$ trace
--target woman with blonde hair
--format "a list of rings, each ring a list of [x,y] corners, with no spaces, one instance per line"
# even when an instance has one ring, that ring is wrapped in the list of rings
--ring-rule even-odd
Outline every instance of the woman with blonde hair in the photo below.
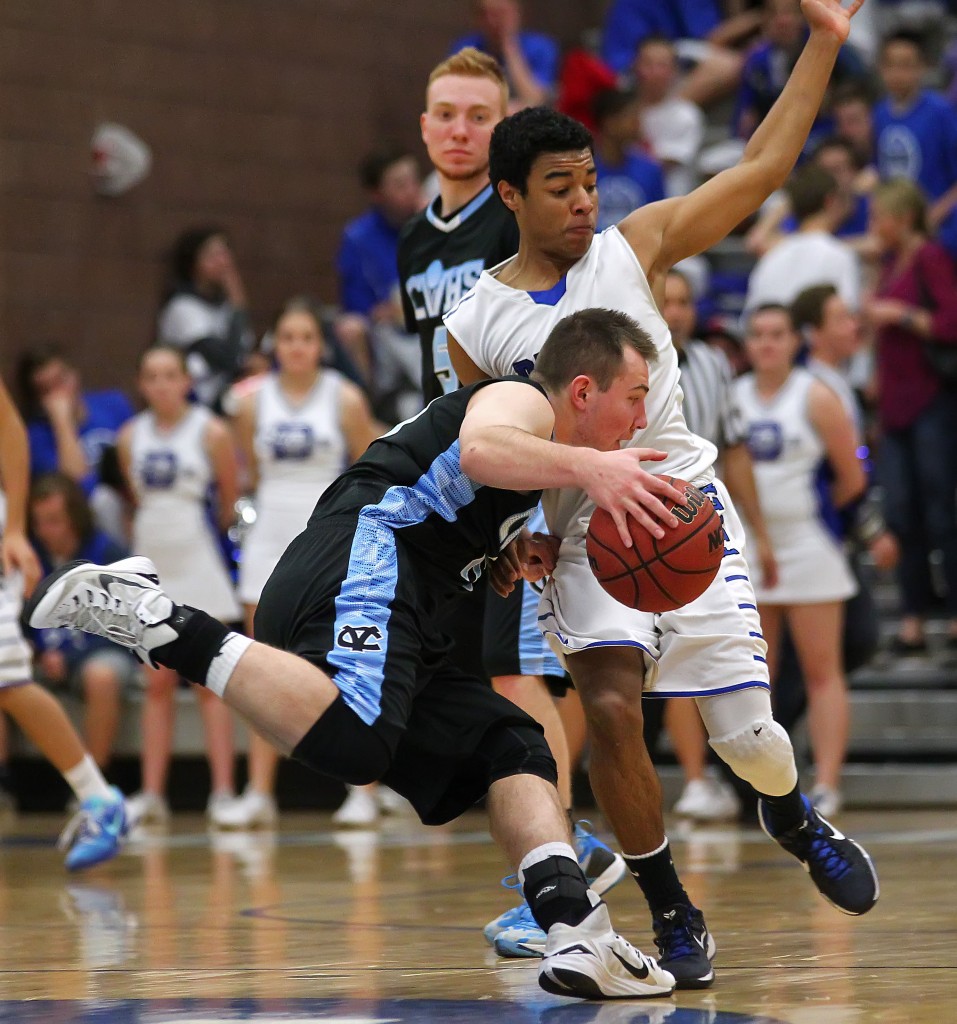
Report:
[[[879,185],[872,199],[870,230],[881,252],[880,276],[874,295],[864,305],[863,314],[875,330],[879,421],[881,432],[878,468],[884,496],[887,525],[900,540],[901,556],[897,571],[902,617],[893,650],[901,655],[926,653],[924,620],[934,597],[929,554],[939,550],[946,584],[949,626],[945,642],[948,649],[957,651],[957,444],[957,269],[948,253],[929,236],[926,199],[918,186],[902,178]]]

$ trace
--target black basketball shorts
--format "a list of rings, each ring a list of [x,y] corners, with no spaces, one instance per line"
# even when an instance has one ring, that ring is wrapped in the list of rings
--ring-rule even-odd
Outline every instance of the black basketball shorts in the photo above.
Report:
[[[487,789],[487,762],[482,756],[483,738],[499,726],[519,726],[543,732],[537,722],[493,691],[482,679],[455,666],[448,657],[448,642],[440,623],[450,604],[447,594],[436,596],[414,554],[401,542],[401,533],[352,514],[313,522],[290,544],[264,588],[255,618],[255,639],[303,657],[326,672],[340,690],[347,706],[381,737],[393,754],[392,765],[382,781],[410,800],[423,821],[432,825],[453,819],[481,798]]]

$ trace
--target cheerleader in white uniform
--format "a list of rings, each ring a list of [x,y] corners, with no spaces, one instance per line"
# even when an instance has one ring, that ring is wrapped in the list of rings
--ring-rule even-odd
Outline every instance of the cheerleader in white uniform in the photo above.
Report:
[[[751,313],[745,345],[754,371],[735,381],[735,399],[746,426],[758,495],[778,565],[778,581],[770,588],[753,579],[768,656],[771,680],[775,678],[783,620],[787,621],[807,687],[809,732],[813,749],[818,793],[810,796],[836,795],[847,744],[849,708],[841,651],[844,602],[856,592],[856,583],[848,565],[837,526],[836,511],[862,495],[866,485],[864,470],[856,455],[855,426],[836,394],[807,370],[793,365],[800,344],[788,310],[779,306],[765,306]]]
[[[336,371],[322,366],[324,343],[318,312],[308,300],[293,299],[282,309],[272,330],[277,371],[265,375],[257,389],[238,398],[234,408],[234,430],[246,468],[249,487],[255,491],[257,519],[242,545],[239,587],[247,632],[252,637],[255,612],[264,586],[287,546],[303,529],[320,495],[379,433],[362,391]],[[219,815],[219,824],[239,828],[271,825],[277,817],[273,793],[278,757],[272,746],[255,734],[250,734],[249,783],[245,793]]]
[[[214,532],[205,515],[209,489],[214,488],[221,528],[230,524],[237,493],[237,465],[231,436],[225,424],[204,407],[189,403],[191,382],[181,350],[160,344],[147,350],[140,361],[139,386],[149,408],[124,425],[118,439],[119,459],[137,503],[133,527],[133,550],[152,559],[164,584],[176,601],[206,607],[223,622],[237,621],[242,615]],[[172,749],[177,673],[165,668],[147,669],[147,688],[143,714],[142,791],[130,800],[131,818],[139,823],[163,823],[169,814],[164,795]],[[195,687],[202,716],[212,783],[207,814],[215,822],[217,810],[233,800],[234,751],[232,718],[229,709],[205,688]]]

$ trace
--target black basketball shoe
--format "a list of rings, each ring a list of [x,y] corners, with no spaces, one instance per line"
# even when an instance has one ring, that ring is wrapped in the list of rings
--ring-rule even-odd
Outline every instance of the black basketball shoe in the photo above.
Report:
[[[814,809],[807,797],[802,795],[805,808],[805,820],[799,825],[778,835],[773,833],[767,820],[764,802],[759,800],[758,811],[760,824],[765,833],[800,861],[823,896],[838,909],[849,915],[863,915],[875,905],[880,893],[878,876],[870,857],[861,846],[838,831]]]
[[[715,976],[711,961],[716,953],[716,945],[705,923],[703,915],[698,909],[686,904],[676,904],[652,915],[656,947],[659,951],[658,964],[674,976],[677,989],[698,989],[710,987],[713,983]]]

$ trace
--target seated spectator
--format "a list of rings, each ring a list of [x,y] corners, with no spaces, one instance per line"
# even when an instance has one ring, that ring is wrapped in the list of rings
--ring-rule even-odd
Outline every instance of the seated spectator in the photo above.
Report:
[[[924,654],[927,648],[923,623],[935,597],[929,558],[932,551],[940,551],[947,590],[948,648],[957,652],[957,464],[957,406],[954,395],[932,363],[927,345],[957,347],[957,272],[948,253],[929,236],[926,199],[915,184],[905,179],[880,184],[872,199],[871,229],[882,251],[881,275],[874,295],[863,306],[864,317],[876,331],[877,411],[882,434],[878,464],[888,526],[901,542],[901,558],[898,569],[902,617],[894,649],[899,654]]]
[[[595,103],[595,120],[598,128],[594,149],[599,202],[597,227],[599,231],[617,223],[637,208],[665,197],[664,181],[660,165],[640,150],[640,125],[638,117],[638,98],[636,92],[621,90],[608,90],[598,96]]]
[[[104,770],[109,764],[119,723],[123,690],[137,678],[139,663],[130,653],[95,635],[74,630],[48,629],[31,631],[30,638],[36,652],[40,681],[52,686],[69,686],[77,689],[84,699],[83,736],[87,749],[99,767]],[[129,553],[96,528],[85,495],[77,483],[63,473],[48,473],[39,477],[32,486],[30,500],[30,527],[45,576],[70,561],[85,560],[103,564],[126,557]]]
[[[398,283],[397,251],[401,228],[423,207],[420,172],[415,158],[402,148],[390,147],[369,155],[360,166],[360,180],[370,200],[370,208],[345,226],[337,259],[342,314],[335,323],[335,333],[356,369],[379,414],[381,401],[407,389],[417,393],[420,372],[418,338],[405,332]]]
[[[831,110],[834,122],[834,135],[850,144],[854,151],[855,161],[861,168],[862,179],[858,183],[858,191],[870,191],[876,182],[873,116],[873,102],[870,92],[860,84],[847,83],[834,90],[831,102]]]
[[[812,162],[832,175],[837,183],[839,200],[842,208],[840,219],[833,231],[834,236],[845,241],[860,252],[868,249],[869,192],[877,182],[857,162],[856,150],[848,141],[837,136],[830,136],[819,144],[812,157]],[[786,235],[797,229],[797,223],[786,195],[782,190],[775,202],[768,200],[756,224],[746,235],[746,245],[750,251],[762,256]]]
[[[745,313],[770,303],[789,305],[800,291],[814,284],[832,283],[852,309],[858,309],[860,294],[860,271],[858,257],[847,244],[835,238],[833,233],[842,216],[843,208],[836,179],[826,171],[812,164],[793,173],[786,186],[788,199],[798,223],[796,231],[785,237],[756,263],[750,278],[745,303]]]
[[[681,96],[703,107],[731,93],[740,79],[742,58],[734,49],[758,29],[760,16],[748,10],[723,21],[718,0],[614,0],[607,13],[603,30],[601,54],[607,65],[617,72],[624,72],[632,65],[642,41],[650,37],[666,38],[677,44],[679,57],[694,66],[681,85]]]
[[[246,356],[252,351],[255,341],[248,314],[246,293],[228,237],[221,227],[207,226],[187,230],[176,240],[168,258],[169,281],[158,321],[158,342],[184,350],[196,398],[207,407],[218,408],[225,390],[240,373]]]
[[[679,70],[674,45],[664,37],[649,37],[641,43],[634,64],[634,71],[639,100],[640,120],[642,132],[652,154],[663,166],[667,194],[671,196],[688,194],[697,184],[695,161],[703,138],[704,116],[697,105],[674,94]]]
[[[766,0],[764,29],[761,40],[752,48],[745,60],[733,121],[735,134],[744,139],[749,138],[778,98],[803,48],[807,35],[806,23],[800,12],[800,0]],[[840,52],[833,73],[834,83],[867,78],[867,69],[851,46],[845,45]],[[819,114],[809,137],[809,148],[831,129],[828,118]]]
[[[522,29],[522,6],[519,0],[473,0],[472,7],[476,31],[457,40],[450,50],[450,55],[466,47],[473,47],[494,57],[504,69],[509,88],[509,114],[530,106],[536,106],[550,101],[554,95],[558,79],[560,50],[556,41],[547,35]]]
[[[93,391],[83,390],[78,370],[68,362],[57,346],[44,344],[21,355],[17,372],[29,437],[31,477],[55,471],[62,472],[80,485],[91,503],[97,526],[120,544],[128,537],[124,499],[109,475],[108,469],[119,429],[133,414],[131,402],[123,392],[115,389]]]
[[[952,255],[957,256],[957,113],[943,97],[923,87],[927,69],[921,38],[911,33],[900,32],[886,38],[881,49],[879,69],[887,94],[874,108],[874,128],[878,172],[882,180],[905,178],[917,183],[929,198],[928,225]]]

